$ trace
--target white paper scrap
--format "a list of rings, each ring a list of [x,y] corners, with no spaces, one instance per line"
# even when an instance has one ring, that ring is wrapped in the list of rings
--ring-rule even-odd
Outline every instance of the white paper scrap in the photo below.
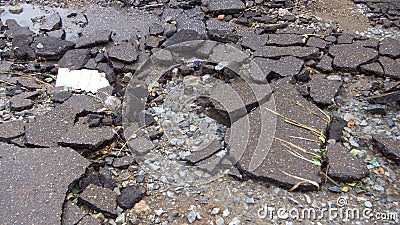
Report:
[[[67,68],[59,68],[58,71],[56,83],[56,87],[60,86],[64,86],[75,89],[80,89],[89,92],[96,93],[100,89],[105,87],[110,86],[108,81],[105,76],[105,73],[100,73],[96,70],[90,70],[86,69],[78,70],[71,70]]]

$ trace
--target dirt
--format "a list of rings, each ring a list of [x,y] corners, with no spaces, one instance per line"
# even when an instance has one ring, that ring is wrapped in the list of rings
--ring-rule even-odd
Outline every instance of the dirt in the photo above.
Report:
[[[307,8],[309,14],[319,17],[325,21],[325,20],[329,19],[333,22],[339,24],[339,27],[343,29],[346,32],[350,33],[354,33],[357,31],[366,31],[371,26],[368,18],[363,15],[358,11],[355,3],[349,0],[316,0],[308,5]]]

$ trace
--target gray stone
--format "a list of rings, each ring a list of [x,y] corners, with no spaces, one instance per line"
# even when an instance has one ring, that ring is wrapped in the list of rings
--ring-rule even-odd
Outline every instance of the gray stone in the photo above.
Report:
[[[400,41],[397,40],[392,38],[386,38],[380,42],[379,49],[379,53],[382,55],[395,59],[400,57]]]
[[[210,12],[217,14],[233,14],[241,11],[245,9],[245,6],[243,2],[239,0],[210,0],[208,3],[208,8]]]
[[[112,58],[119,60],[126,63],[131,63],[137,60],[138,56],[137,50],[135,46],[128,42],[120,42],[110,45],[112,46],[108,46],[107,51],[109,57]]]
[[[316,103],[318,103],[324,105],[330,105],[333,103],[333,99],[334,99],[339,90],[342,85],[341,81],[328,80],[325,78],[320,74],[317,74],[313,75],[311,80],[308,84],[308,85],[310,89],[310,95]]]
[[[396,163],[400,165],[400,147],[399,149],[400,143],[396,140],[392,138],[387,138],[380,136],[374,136],[372,139],[372,143],[373,147],[381,152],[386,157],[392,160]]]
[[[108,217],[115,218],[117,217],[117,204],[116,200],[117,198],[117,194],[111,190],[106,188],[101,187],[91,184],[88,185],[83,191],[80,195],[78,199],[78,201],[87,206],[88,207],[103,213],[104,215]]]
[[[64,54],[64,53],[73,48],[75,44],[72,42],[53,37],[48,36],[46,37],[36,37],[31,45],[31,46],[36,52],[39,57],[42,57],[49,60],[50,59],[60,59]]]
[[[378,52],[375,50],[370,48],[366,48],[359,42],[351,44],[345,44],[335,45],[329,48],[329,53],[334,56],[333,64],[336,68],[349,71],[353,71],[357,70],[360,65],[366,63],[370,62],[378,57]]]
[[[88,49],[74,49],[66,52],[59,61],[58,63],[60,66],[60,67],[73,69],[76,70],[83,68],[87,62],[89,58],[89,54],[90,50]]]
[[[303,39],[303,37],[299,35],[295,34],[271,34],[270,33],[269,38],[266,44],[268,45],[281,46],[301,45],[305,44],[304,43],[302,39]]]
[[[319,55],[319,49],[314,47],[292,46],[285,47],[269,46],[265,46],[255,51],[254,56],[259,56],[269,58],[275,58],[285,56],[292,56],[304,59],[317,59]]]
[[[111,37],[111,31],[109,30],[96,30],[91,33],[86,33],[78,38],[75,42],[76,44],[75,48],[85,48],[92,47],[97,45],[104,44],[108,43]]]
[[[292,56],[287,56],[289,57],[282,57],[278,60],[268,59],[256,57],[255,61],[259,66],[260,68],[264,73],[267,78],[271,73],[272,72],[279,74],[279,75],[284,77],[297,75],[301,70],[304,64],[303,60],[297,58]]]
[[[393,59],[386,57],[381,57],[380,56],[379,61],[383,67],[384,72],[386,76],[389,76],[398,79],[400,79],[400,59]]]
[[[333,72],[332,64],[333,60],[333,59],[326,54],[324,55],[323,55],[320,61],[316,66],[316,68],[326,72]]]
[[[5,173],[0,173],[0,187],[1,205],[0,212],[2,216],[0,218],[0,224],[60,224],[60,220],[62,213],[62,208],[69,185],[84,174],[87,167],[90,163],[75,151],[68,148],[46,148],[42,149],[36,148],[32,149],[22,148],[4,144],[0,144],[0,171],[8,171]]]
[[[133,207],[135,203],[136,203],[143,199],[143,198],[146,194],[146,192],[145,188],[139,185],[135,185],[137,186],[128,186],[122,189],[121,194],[118,198],[117,201],[119,206],[124,209],[129,209]]]
[[[57,13],[53,13],[51,14],[46,16],[44,21],[43,22],[40,27],[40,30],[47,31],[51,31],[56,30],[61,28],[62,24],[60,15]]]
[[[24,127],[25,123],[23,121],[17,120],[16,121],[12,121],[8,122],[0,123],[0,141],[7,142],[13,139],[17,138],[21,136],[25,133]]]
[[[369,175],[369,171],[363,161],[355,156],[349,153],[343,145],[342,143],[338,142],[332,145],[328,145],[327,150],[326,156],[329,166],[328,175],[332,178],[339,181],[346,182],[351,182],[359,180]]]

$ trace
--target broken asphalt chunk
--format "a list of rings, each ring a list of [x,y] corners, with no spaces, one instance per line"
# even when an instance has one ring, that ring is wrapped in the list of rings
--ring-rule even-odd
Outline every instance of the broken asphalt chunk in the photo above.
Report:
[[[87,62],[89,58],[89,54],[90,50],[88,49],[74,49],[66,52],[59,61],[58,63],[60,67],[64,68],[68,68],[72,70],[77,70],[83,68]]]
[[[23,121],[17,120],[16,121],[12,121],[8,122],[0,123],[0,141],[7,142],[8,142],[13,139],[17,138],[23,135],[25,131],[24,132],[24,127],[25,123]]]
[[[116,200],[117,198],[117,194],[111,190],[106,188],[101,187],[91,184],[88,185],[83,191],[80,195],[78,199],[78,201],[90,208],[102,212],[105,216],[113,218],[117,218],[117,210],[116,212],[117,204]]]
[[[75,43],[76,43],[75,48],[86,48],[108,43],[110,41],[111,35],[112,32],[109,30],[96,30],[90,33],[85,33],[77,39]]]
[[[73,126],[76,113],[71,107],[63,106],[59,106],[43,115],[38,116],[31,122],[25,125],[26,135],[26,145],[38,147],[53,147],[58,146],[58,141],[63,134],[64,134]]]
[[[61,136],[58,142],[61,146],[65,146],[70,147],[76,149],[83,149],[96,150],[100,147],[111,142],[115,135],[111,127],[95,127],[89,128],[89,124],[84,124],[80,122],[74,124],[74,126],[69,128],[67,132]]]
[[[128,42],[120,42],[113,44],[107,48],[108,57],[119,60],[126,63],[131,63],[137,60],[138,56],[138,54],[135,46]]]
[[[390,38],[386,38],[380,42],[379,49],[379,53],[382,55],[395,59],[400,57],[400,41],[397,40],[389,37]]]
[[[86,168],[90,163],[75,151],[68,148],[50,148],[36,149],[20,148],[6,144],[0,144],[0,171],[8,171],[0,173],[0,187],[1,205],[0,212],[2,216],[0,218],[0,224],[60,224],[60,219],[62,215],[62,207],[65,200],[65,195],[68,190],[69,185],[80,177],[85,173]]]
[[[325,78],[320,74],[314,74],[312,77],[311,81],[306,84],[309,86],[310,90],[310,95],[311,97],[316,103],[324,105],[330,105],[334,103],[334,99],[339,90],[342,85],[342,81],[329,80]]]
[[[395,140],[392,138],[386,138],[379,136],[375,136],[373,137],[372,138],[372,143],[373,147],[381,152],[386,157],[394,161],[395,163],[400,165],[400,147],[399,149],[400,144],[399,141]]]
[[[245,9],[245,6],[243,2],[239,0],[210,0],[208,3],[208,7],[209,11],[215,14],[233,14],[241,11]]]
[[[369,171],[363,161],[355,156],[349,153],[348,151],[341,142],[336,142],[335,144],[331,144],[327,146],[326,159],[327,157],[329,167],[328,174],[333,179],[344,182],[351,182],[359,180],[369,175]]]
[[[118,198],[117,201],[119,206],[124,209],[129,209],[133,207],[135,203],[136,203],[143,199],[143,198],[146,194],[146,191],[144,187],[137,185],[135,186],[128,186],[122,189],[121,194]]]
[[[86,213],[81,210],[78,205],[70,201],[66,201],[63,208],[63,212],[62,216],[61,223],[67,225],[73,225],[78,223],[86,214]]]
[[[369,48],[365,48],[360,42],[356,42],[352,44],[341,44],[335,45],[330,47],[329,52],[334,58],[333,61],[333,66],[339,69],[347,71],[356,71],[360,65],[370,62],[378,58],[378,53],[375,49]]]
[[[48,36],[46,37],[36,37],[31,45],[31,46],[36,52],[39,57],[42,57],[49,60],[50,59],[60,59],[64,54],[64,53],[73,48],[75,44],[72,42],[53,37]]]

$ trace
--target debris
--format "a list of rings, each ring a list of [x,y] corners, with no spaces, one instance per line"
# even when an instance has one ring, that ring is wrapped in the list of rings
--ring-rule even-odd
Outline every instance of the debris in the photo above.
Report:
[[[85,69],[79,70],[70,70],[67,68],[60,68],[58,71],[57,79],[56,83],[56,87],[60,86],[64,86],[76,89],[80,89],[89,92],[96,93],[98,89],[106,87],[110,85],[106,78],[104,73],[100,73],[96,70],[89,70]]]

